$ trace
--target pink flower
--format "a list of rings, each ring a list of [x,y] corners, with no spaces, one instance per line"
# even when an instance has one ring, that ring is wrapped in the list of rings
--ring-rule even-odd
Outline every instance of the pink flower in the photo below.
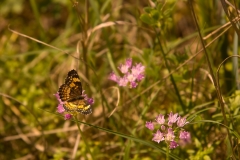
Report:
[[[177,123],[178,127],[183,127],[185,124],[190,123],[185,120],[187,119],[183,117],[183,118],[179,116],[178,119]]]
[[[126,86],[128,83],[128,81],[126,77],[125,76],[122,78],[120,78],[118,82],[119,86]]]
[[[126,60],[125,65],[121,64],[118,68],[123,74],[126,74],[131,66],[132,64],[132,59],[130,58]]]
[[[155,133],[153,138],[152,141],[154,141],[158,143],[159,143],[164,140],[163,132],[162,134],[158,129],[156,133]]]
[[[164,116],[165,115],[159,114],[156,118],[157,123],[160,124],[164,124],[165,121]]]
[[[137,81],[141,81],[145,76],[144,77],[145,66],[144,66],[140,63],[133,66],[132,65],[132,59],[130,58],[128,58],[125,63],[126,64],[121,64],[118,68],[121,72],[123,75],[122,77],[118,77],[115,73],[111,72],[108,78],[109,79],[118,83],[119,86],[123,86],[123,87],[128,85],[131,88],[136,88],[138,84]]]
[[[137,79],[136,78],[133,74],[129,73],[128,74],[127,72],[126,77],[129,82],[133,82]]]
[[[132,65],[132,60],[133,59],[129,58],[127,59],[126,60],[125,65],[128,66],[129,69]]]
[[[185,146],[187,144],[191,142],[191,136],[189,132],[185,131],[180,131],[179,140],[180,138],[179,143],[181,146]]]
[[[68,120],[72,118],[72,115],[70,114],[65,114],[64,116],[66,121],[67,120]]]
[[[169,127],[168,132],[165,137],[165,140],[169,141],[173,141],[175,137],[174,132],[173,132],[171,127],[170,129]]]
[[[180,131],[180,133],[179,138],[185,140],[190,140],[191,136],[190,138],[190,133],[186,131]]]
[[[186,121],[186,118],[183,118],[178,115],[178,113],[174,114],[171,112],[169,115],[168,119],[168,123],[166,124],[165,120],[164,115],[160,114],[155,119],[157,123],[155,123],[155,127],[152,122],[146,122],[146,127],[151,130],[154,130],[154,128],[157,128],[157,131],[154,135],[152,139],[154,141],[158,143],[159,143],[162,141],[164,141],[169,145],[170,149],[173,149],[179,146],[179,145],[184,146],[185,144],[190,142],[191,137],[189,132],[185,131],[182,127],[189,122]],[[177,122],[177,125],[173,125],[173,124]]]
[[[140,63],[138,64],[137,64],[134,66],[133,66],[131,70],[133,75],[137,77],[145,71],[145,66],[144,66]]]
[[[90,106],[91,105],[94,103],[94,99],[92,98],[87,98],[87,102]]]
[[[178,119],[178,113],[174,114],[172,112],[169,114],[168,121],[168,125],[171,126],[172,126],[172,124],[176,122]]]
[[[176,141],[171,141],[169,147],[170,145],[170,149],[173,149],[179,146],[178,143],[174,142]]]
[[[57,108],[57,112],[60,113],[64,113],[65,111],[64,106],[63,108],[64,103],[62,102],[58,93],[54,94],[57,99],[59,103]]]
[[[58,104],[57,111],[58,113],[62,113],[61,114],[65,112],[65,110],[63,106],[63,104]]]
[[[140,81],[145,78],[144,74],[140,74],[137,76],[137,80]]]
[[[86,91],[84,89],[82,92],[82,96],[84,96],[84,100],[90,105],[94,104],[94,99],[93,98],[89,98],[84,92]]]
[[[146,125],[145,125],[148,129],[153,130],[154,130],[154,124],[151,122],[146,122]]]
[[[55,94],[54,94],[57,99],[59,103],[60,104],[64,104],[61,100],[58,92]]]
[[[167,128],[163,125],[161,125],[161,130],[165,131],[164,130]]]
[[[119,78],[116,74],[112,72],[112,74],[111,72],[108,78],[109,79],[118,83],[119,79]]]
[[[138,84],[135,82],[131,82],[130,84],[130,88],[136,88]]]

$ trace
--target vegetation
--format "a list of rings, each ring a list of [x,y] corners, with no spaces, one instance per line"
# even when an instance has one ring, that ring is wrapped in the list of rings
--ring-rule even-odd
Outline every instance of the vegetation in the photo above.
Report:
[[[240,1],[236,0],[207,1],[199,0],[143,0],[139,1],[109,0],[90,1],[60,0],[17,0],[1,0],[0,7],[1,20],[0,29],[0,84],[0,159],[4,160],[13,159],[51,159],[55,160],[66,159],[142,159],[146,160],[155,159],[188,159],[192,160],[205,159],[240,159],[239,141],[240,137],[240,98],[238,73],[239,29],[239,9]],[[94,99],[92,106],[92,113],[88,115],[78,114],[71,119],[65,120],[64,115],[57,113],[58,99],[54,96],[63,83],[68,73],[72,68],[77,71],[81,80],[83,89],[88,96]],[[122,65],[129,65],[130,58],[132,65],[127,69],[140,69],[139,77],[135,77],[134,82],[129,80],[125,83],[119,81],[121,76],[128,76],[130,72],[122,74]],[[175,135],[182,131],[186,137],[191,137],[186,144],[178,142],[179,138]],[[174,129],[162,134],[156,130],[163,130],[174,125]],[[170,122],[170,117],[177,113],[177,117]],[[156,123],[163,125],[156,129]],[[165,122],[161,116],[165,114]],[[114,79],[113,74],[119,79]]]

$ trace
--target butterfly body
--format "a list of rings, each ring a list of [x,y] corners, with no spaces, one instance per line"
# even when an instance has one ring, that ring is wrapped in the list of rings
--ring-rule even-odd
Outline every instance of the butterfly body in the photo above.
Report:
[[[84,94],[83,96],[82,85],[80,79],[76,71],[74,70],[72,70],[68,72],[68,75],[66,79],[65,78],[65,83],[60,86],[58,91],[60,98],[64,104],[63,106],[66,111],[69,112],[79,112],[84,115],[92,113],[92,110],[91,105],[88,104],[86,100]]]

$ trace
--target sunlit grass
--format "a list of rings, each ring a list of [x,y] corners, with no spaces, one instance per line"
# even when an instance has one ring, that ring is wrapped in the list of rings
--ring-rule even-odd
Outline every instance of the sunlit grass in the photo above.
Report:
[[[78,1],[36,1],[32,0],[28,2],[22,1],[16,2],[4,1],[0,7],[0,11],[2,15],[0,27],[0,80],[1,84],[0,91],[0,127],[0,159],[131,159],[166,159],[167,154],[171,159],[238,159],[240,155],[238,147],[240,129],[239,120],[239,101],[237,61],[238,45],[235,23],[238,19],[232,0],[227,5],[232,7],[233,16],[228,19],[220,1],[206,1],[198,0],[194,1],[194,8],[189,7],[190,1],[137,1]],[[54,96],[70,70],[77,70],[86,94],[94,98],[93,110],[92,114],[85,116],[80,114],[74,119],[64,121],[64,116],[57,113],[58,100]],[[167,143],[157,143],[152,141],[153,135],[146,127],[146,122],[153,121],[160,114],[167,116],[171,111],[187,118],[188,124],[184,127],[191,135],[191,141],[184,146],[180,145],[174,149],[169,149]],[[122,75],[119,65],[124,64],[128,58],[132,58],[133,63],[141,64],[145,67],[144,78],[138,81],[137,87],[121,86],[108,78],[113,71],[117,76]],[[199,33],[201,33],[205,49],[203,49]],[[196,15],[197,21],[192,18],[193,11]],[[235,54],[233,62],[228,57]],[[200,29],[196,29],[196,22]],[[209,56],[208,62],[205,54]]]

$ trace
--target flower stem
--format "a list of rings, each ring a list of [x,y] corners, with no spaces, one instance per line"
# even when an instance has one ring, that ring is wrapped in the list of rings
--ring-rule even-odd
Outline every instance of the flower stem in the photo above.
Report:
[[[169,160],[169,154],[170,148],[169,150],[169,145],[170,144],[166,143],[167,144],[166,155],[166,160]]]
[[[90,148],[87,142],[85,137],[84,136],[83,132],[81,130],[80,126],[78,122],[77,116],[75,114],[74,118],[78,128],[79,132],[82,137],[82,139],[86,146],[86,149],[91,156],[92,160],[93,159],[92,152],[91,154]]]

